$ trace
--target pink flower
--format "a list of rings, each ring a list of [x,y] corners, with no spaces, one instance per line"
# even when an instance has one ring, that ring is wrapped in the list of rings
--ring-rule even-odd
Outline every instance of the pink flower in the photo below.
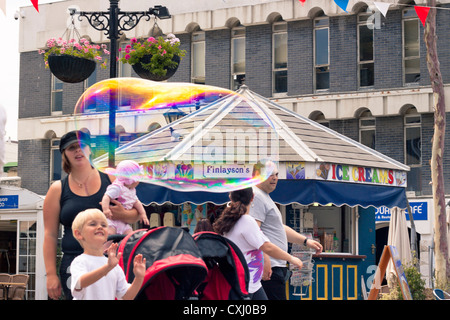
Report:
[[[128,54],[126,54],[125,57],[126,60],[129,60],[131,56]]]
[[[122,48],[120,46],[118,50],[120,53],[122,50]]]
[[[154,37],[150,37],[146,40],[149,42],[156,43],[157,41]]]
[[[137,41],[137,39],[135,37],[131,39],[130,42],[132,43],[136,43]]]
[[[162,48],[161,44],[160,46],[159,44],[158,49],[161,50]]]
[[[161,52],[161,56],[163,56],[167,53],[166,50],[163,50],[162,54]]]

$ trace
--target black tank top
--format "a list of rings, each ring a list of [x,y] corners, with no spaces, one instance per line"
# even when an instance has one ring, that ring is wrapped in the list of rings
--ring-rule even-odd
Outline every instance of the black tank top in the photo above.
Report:
[[[73,236],[71,226],[72,228],[72,223],[76,215],[80,212],[90,208],[97,208],[101,210],[101,206],[100,203],[107,187],[111,182],[107,174],[100,172],[101,186],[97,193],[89,196],[81,196],[77,195],[71,191],[68,182],[68,175],[61,182],[61,189],[62,187],[60,205],[60,222],[63,226],[64,230],[62,241],[62,252],[68,254],[79,254],[83,253],[83,249],[77,240]]]

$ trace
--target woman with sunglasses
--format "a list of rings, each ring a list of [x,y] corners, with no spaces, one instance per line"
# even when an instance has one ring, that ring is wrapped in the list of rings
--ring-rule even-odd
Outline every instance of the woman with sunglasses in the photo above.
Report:
[[[62,136],[59,148],[62,155],[63,170],[68,174],[65,178],[52,184],[49,189],[45,198],[43,207],[44,225],[44,246],[43,251],[46,270],[48,296],[52,299],[60,299],[62,290],[66,299],[72,299],[70,291],[70,272],[69,267],[73,259],[84,251],[71,232],[72,222],[78,213],[91,208],[97,208],[101,210],[101,201],[107,187],[115,178],[99,171],[91,166],[90,159],[90,135],[79,130],[69,132]],[[118,201],[112,200],[114,206],[110,206],[114,218],[133,223],[139,220],[138,214],[136,209],[125,210]],[[64,230],[61,246],[63,255],[58,274],[56,264],[59,227],[62,223]]]

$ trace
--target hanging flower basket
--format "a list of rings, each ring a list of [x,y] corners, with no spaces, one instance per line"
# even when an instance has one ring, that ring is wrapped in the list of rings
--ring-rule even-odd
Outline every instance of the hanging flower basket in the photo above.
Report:
[[[61,38],[58,39],[52,38],[46,42],[46,49],[42,50],[39,50],[39,53],[44,55],[45,68],[49,68],[53,75],[64,82],[75,83],[83,81],[89,77],[92,74],[96,67],[96,63],[100,63],[101,68],[106,68],[106,59],[104,62],[101,54],[109,55],[109,52],[106,48],[105,44],[100,45],[90,44],[87,39],[82,38],[79,43],[74,39],[66,41]]]
[[[96,62],[92,60],[87,59],[74,56],[66,55],[49,55],[48,59],[48,63],[50,70],[55,77],[64,82],[73,83],[77,83],[86,80],[94,71],[96,67]]]
[[[156,81],[164,81],[168,79],[174,75],[178,68],[179,64],[181,60],[179,56],[175,55],[174,57],[173,55],[172,61],[176,62],[178,64],[174,67],[165,67],[164,70],[166,70],[166,74],[164,75],[152,73],[152,72],[148,70],[143,67],[142,63],[146,64],[151,62],[150,61],[153,55],[145,55],[141,60],[140,62],[132,65],[133,70],[138,74],[138,76],[144,79]]]
[[[131,44],[127,45],[123,50],[119,47],[119,51],[122,52],[122,56],[119,61],[132,65],[133,69],[141,78],[157,81],[163,81],[169,79],[175,73],[182,58],[186,53],[186,51],[179,48],[180,44],[180,40],[173,34],[169,34],[166,39],[161,36],[156,39],[153,37],[139,41],[135,38],[131,38]]]

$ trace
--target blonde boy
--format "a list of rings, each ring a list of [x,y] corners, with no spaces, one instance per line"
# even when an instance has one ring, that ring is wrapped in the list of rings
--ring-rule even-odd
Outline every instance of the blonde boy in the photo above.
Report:
[[[88,209],[78,214],[74,220],[72,226],[73,235],[79,242],[84,249],[84,253],[74,259],[70,268],[72,276],[71,289],[74,300],[113,300],[116,298],[126,300],[131,300],[135,298],[142,285],[145,273],[146,265],[146,260],[141,255],[137,255],[134,260],[134,270],[135,278],[131,285],[127,283],[124,273],[118,264],[122,253],[117,254],[117,244],[113,244],[108,248],[107,253],[108,257],[104,256],[103,244],[107,241],[108,233],[108,224],[105,216],[102,211],[95,209]]]

